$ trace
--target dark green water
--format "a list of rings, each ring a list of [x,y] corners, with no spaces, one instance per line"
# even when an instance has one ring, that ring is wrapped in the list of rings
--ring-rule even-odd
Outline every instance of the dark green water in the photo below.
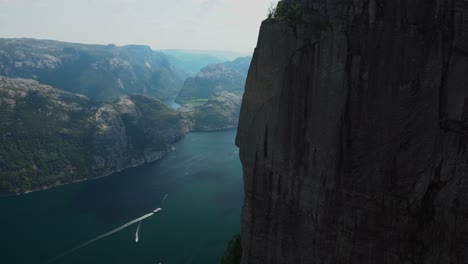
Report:
[[[242,180],[241,167],[238,157],[238,150],[234,145],[235,129],[221,132],[205,133],[191,133],[183,140],[176,144],[176,149],[161,160],[152,164],[128,170],[116,175],[92,181],[69,185],[21,196],[0,199],[0,263],[44,263],[79,244],[109,231],[150,212],[158,207],[163,207],[163,211],[144,220],[140,229],[140,241],[135,244],[135,225],[80,249],[52,263],[146,263],[179,264],[211,264],[220,263],[220,259],[231,237],[239,232],[240,212],[242,201]],[[169,194],[163,206],[161,202],[165,194]]]

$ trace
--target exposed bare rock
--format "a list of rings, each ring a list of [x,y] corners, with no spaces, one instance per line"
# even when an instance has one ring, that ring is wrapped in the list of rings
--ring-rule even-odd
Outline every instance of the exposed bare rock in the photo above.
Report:
[[[244,169],[245,201],[242,216],[242,264],[339,263],[355,264],[396,263],[468,263],[468,100],[468,2],[461,0],[434,0],[382,1],[374,0],[340,1],[311,0],[293,1],[284,1],[286,8],[299,8],[299,15],[284,9],[274,18],[263,21],[257,46],[248,75],[241,111],[237,140]]]
[[[187,119],[191,121],[190,127],[194,130],[217,130],[237,127],[238,123],[241,101],[241,97],[235,94],[224,91],[218,93],[201,106],[185,106],[179,110]]]

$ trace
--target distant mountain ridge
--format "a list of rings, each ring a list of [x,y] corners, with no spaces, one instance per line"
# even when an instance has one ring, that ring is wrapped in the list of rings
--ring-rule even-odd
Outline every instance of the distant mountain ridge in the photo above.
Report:
[[[159,50],[168,56],[170,63],[178,67],[187,73],[191,77],[195,76],[201,69],[207,65],[211,64],[215,64],[222,63],[226,61],[233,60],[239,57],[246,56],[243,54],[234,52],[222,51],[188,50]]]
[[[223,63],[208,65],[199,71],[195,77],[188,78],[185,82],[183,87],[176,100],[183,105],[181,111],[187,115],[192,122],[193,129],[198,130],[213,130],[227,128],[233,128],[237,126],[244,87],[248,70],[252,57],[242,57],[231,61],[227,61]]]
[[[110,175],[121,170],[157,160],[173,148],[172,144],[179,140],[190,130],[210,130],[237,127],[242,92],[251,57],[239,58],[233,61],[209,65],[200,70],[196,77],[187,80],[195,85],[186,87],[184,92],[195,98],[201,98],[202,104],[185,105],[177,111],[168,107],[152,96],[162,99],[174,98],[181,88],[185,73],[170,62],[168,56],[160,52],[153,51],[147,46],[132,45],[121,47],[113,45],[86,45],[47,40],[25,39],[0,39],[0,195],[17,194],[88,179]]]
[[[225,50],[220,50],[198,49],[161,49],[160,51],[167,54],[171,53],[182,53],[196,55],[201,55],[203,54],[212,56],[225,59],[222,61],[229,61],[234,60],[240,57],[252,56],[252,52],[240,52]]]
[[[185,80],[184,85],[176,100],[182,103],[187,100],[204,99],[208,99],[214,96],[219,92],[226,91],[240,96],[243,93],[248,69],[249,68],[252,57],[248,56],[235,59],[235,60],[217,64],[210,64],[200,70],[195,77],[192,77]]]
[[[184,80],[187,76],[184,71],[170,63],[168,56],[161,52],[151,50],[149,46],[137,45],[131,45],[120,47],[113,45],[92,45],[71,43],[49,40],[25,39],[0,39],[0,75],[8,77],[17,77],[37,80],[41,83],[50,85],[63,90],[86,95],[92,100],[101,101],[112,101],[123,95],[131,93],[139,93],[156,97],[163,100],[175,97],[181,88]]]

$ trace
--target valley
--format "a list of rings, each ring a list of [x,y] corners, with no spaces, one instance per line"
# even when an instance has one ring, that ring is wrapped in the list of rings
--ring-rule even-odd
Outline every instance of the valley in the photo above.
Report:
[[[304,0],[261,0],[139,1],[122,0],[116,1],[17,0],[0,2],[0,152],[0,262],[8,264],[107,264],[456,264],[468,263],[468,90],[468,0],[367,0],[345,1]]]
[[[51,262],[58,263],[119,263],[160,261],[164,263],[219,263],[232,236],[239,233],[238,217],[242,203],[242,176],[238,154],[234,140],[244,84],[249,61],[244,62],[243,73],[233,72],[216,76],[214,83],[198,85],[191,100],[176,100],[183,89],[184,78],[190,79],[193,74],[184,70],[191,69],[202,72],[206,69],[215,70],[231,62],[200,66],[202,62],[216,58],[198,54],[191,56],[192,62],[179,54],[177,58],[143,46],[90,45],[31,39],[0,39],[0,209],[9,216],[0,220],[0,226],[20,226],[20,231],[2,230],[3,239],[0,246],[9,252],[2,258],[8,263]],[[65,255],[60,256],[75,246],[114,228],[156,207],[162,207],[163,211],[142,223],[137,244],[134,239],[131,226],[117,233]],[[230,82],[236,84],[234,89],[217,85],[216,92],[213,85]],[[170,62],[187,63],[183,70]],[[116,249],[123,245],[127,250],[117,253]],[[21,254],[25,248],[29,254]]]
[[[216,130],[236,127],[240,109],[241,95],[250,58],[242,58],[229,62],[203,67],[195,78],[197,85],[178,88],[178,78],[189,75],[169,63],[165,54],[153,51],[148,47],[134,45],[125,47],[76,44],[45,40],[25,39],[0,39],[0,73],[10,77],[0,77],[0,109],[1,113],[0,142],[0,195],[21,194],[65,184],[111,175],[124,169],[156,161],[173,149],[173,145],[191,130]],[[171,76],[171,92],[160,85],[165,78],[160,74],[170,72],[164,76]],[[121,84],[124,76],[134,76],[124,82],[130,85],[127,89],[111,90]],[[180,97],[188,91],[194,95],[190,100],[176,100],[179,104],[169,98]],[[105,80],[98,80],[90,77],[89,73],[113,77]],[[122,62],[111,67],[96,67],[118,61]],[[106,97],[99,97],[94,91],[102,92]],[[194,78],[190,76],[184,83],[191,83]],[[68,78],[64,71],[70,71],[72,78]],[[208,83],[202,83],[207,76],[211,79]],[[158,75],[157,79],[141,77]],[[57,87],[45,85],[56,83]],[[149,87],[142,82],[151,82]],[[116,86],[117,79],[120,83]]]

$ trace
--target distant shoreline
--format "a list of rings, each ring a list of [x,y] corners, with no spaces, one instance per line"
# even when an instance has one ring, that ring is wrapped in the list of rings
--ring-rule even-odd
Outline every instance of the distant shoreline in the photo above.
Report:
[[[86,178],[75,180],[68,182],[51,185],[44,186],[39,188],[28,190],[21,192],[10,194],[4,195],[0,195],[0,198],[13,197],[25,195],[36,192],[43,191],[57,187],[86,181],[90,181],[112,176],[116,174],[124,171],[128,169],[134,168],[159,161],[169,153],[175,150],[175,146],[173,146],[168,150],[160,157],[152,161],[142,163],[137,165],[126,167],[117,171],[103,175],[91,178]],[[176,142],[173,143],[176,143],[180,141],[180,140]]]
[[[213,132],[219,132],[224,130],[228,131],[226,130],[233,130],[238,128],[238,126],[232,126],[228,127],[219,128],[207,129],[194,129],[189,131],[192,132],[208,132],[206,133]]]
[[[55,184],[53,185],[49,185],[34,189],[23,191],[25,192],[14,193],[12,194],[0,195],[0,199],[3,198],[20,196],[25,195],[36,192],[43,191],[57,187],[66,185],[95,180],[106,177],[109,177],[126,170],[138,167],[156,162],[163,158],[169,153],[175,150],[175,146],[173,146],[167,151],[159,158],[149,162],[145,162],[137,165],[127,167],[117,171],[104,175],[96,177],[90,178],[85,178],[64,183]],[[190,130],[187,134],[192,132],[197,133],[207,133],[227,131],[237,129],[237,126],[233,126],[231,127],[226,127],[222,128],[210,129],[200,130],[202,129],[194,130]],[[182,138],[172,144],[178,143],[186,137],[182,137]]]

